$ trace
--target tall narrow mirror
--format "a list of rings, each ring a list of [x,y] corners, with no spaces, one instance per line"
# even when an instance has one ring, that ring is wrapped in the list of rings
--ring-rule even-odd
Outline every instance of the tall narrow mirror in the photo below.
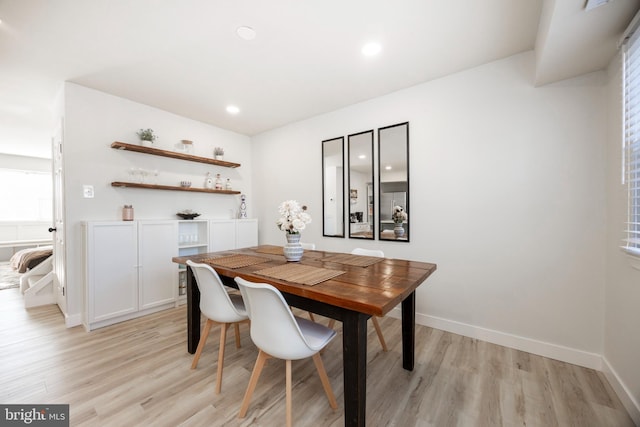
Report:
[[[332,237],[344,237],[344,137],[340,137],[333,139],[322,141],[322,171],[323,193],[323,236]]]
[[[374,239],[374,208],[373,165],[373,130],[348,135],[348,158],[349,164],[348,168],[349,208],[349,238]]]
[[[379,193],[379,240],[409,241],[410,235],[409,184],[409,123],[407,122],[378,129]]]

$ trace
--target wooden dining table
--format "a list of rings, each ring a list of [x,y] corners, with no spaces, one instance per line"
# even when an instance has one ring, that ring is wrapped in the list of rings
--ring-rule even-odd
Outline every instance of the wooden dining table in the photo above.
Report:
[[[412,371],[414,366],[415,328],[415,291],[436,269],[436,264],[407,260],[352,255],[347,253],[306,250],[300,262],[286,262],[281,246],[263,245],[256,247],[186,256],[173,257],[173,262],[183,264],[188,260],[198,263],[207,263],[217,271],[225,285],[238,288],[233,279],[238,276],[253,282],[269,283],[278,289],[290,305],[340,321],[343,328],[343,366],[345,426],[365,426],[366,397],[367,321],[373,316],[383,316],[400,303],[402,314],[402,348],[403,368]],[[200,294],[191,269],[187,267],[187,315],[188,353],[195,353],[200,337]]]

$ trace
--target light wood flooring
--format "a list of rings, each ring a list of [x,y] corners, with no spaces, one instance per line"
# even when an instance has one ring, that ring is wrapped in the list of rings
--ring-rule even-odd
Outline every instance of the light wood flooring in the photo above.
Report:
[[[221,395],[214,394],[219,328],[214,329],[196,370],[190,370],[192,356],[186,352],[186,310],[184,306],[87,333],[81,327],[66,329],[56,306],[48,306],[24,310],[18,289],[0,290],[0,403],[45,404],[70,403],[71,426],[282,426],[285,420],[284,361],[270,360],[264,369],[245,420],[236,419],[237,413],[258,352],[251,342],[246,325],[241,326],[242,348],[237,350],[229,333]],[[603,374],[592,370],[422,326],[416,326],[416,368],[412,373],[401,369],[400,320],[386,317],[380,321],[389,347],[389,352],[382,352],[373,328],[369,328],[367,383],[367,426],[634,426]],[[311,359],[293,363],[293,421],[296,426],[343,426],[343,403],[341,337],[340,333],[322,355],[339,407],[335,412],[330,409]]]

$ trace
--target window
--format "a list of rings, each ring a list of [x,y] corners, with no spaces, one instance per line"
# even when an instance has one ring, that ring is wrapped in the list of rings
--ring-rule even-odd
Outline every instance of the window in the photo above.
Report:
[[[7,221],[50,221],[52,218],[52,178],[50,173],[46,173],[34,171],[26,171],[7,169],[0,169],[0,180],[3,184],[0,188],[0,220]]]
[[[627,224],[623,248],[629,253],[640,256],[640,40],[640,31],[635,31],[636,24],[627,31],[624,44],[623,79],[624,119],[623,177],[628,193],[628,201]],[[633,25],[638,21],[634,18]]]

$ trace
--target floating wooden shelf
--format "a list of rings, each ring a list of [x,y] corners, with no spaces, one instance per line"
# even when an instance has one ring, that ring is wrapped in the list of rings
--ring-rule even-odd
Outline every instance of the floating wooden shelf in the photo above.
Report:
[[[149,147],[145,147],[138,145],[124,143],[115,141],[111,144],[111,148],[124,150],[159,156],[184,160],[232,168],[236,168],[242,166],[238,163],[236,163],[218,160],[211,158],[197,156]],[[207,190],[208,193],[211,190]]]
[[[203,188],[188,187],[172,186],[151,184],[147,184],[126,182],[112,182],[110,186],[117,187],[140,188],[148,189],[165,190],[178,191],[197,192],[217,194],[229,194],[233,195],[242,193],[240,191],[228,190],[218,190]]]

